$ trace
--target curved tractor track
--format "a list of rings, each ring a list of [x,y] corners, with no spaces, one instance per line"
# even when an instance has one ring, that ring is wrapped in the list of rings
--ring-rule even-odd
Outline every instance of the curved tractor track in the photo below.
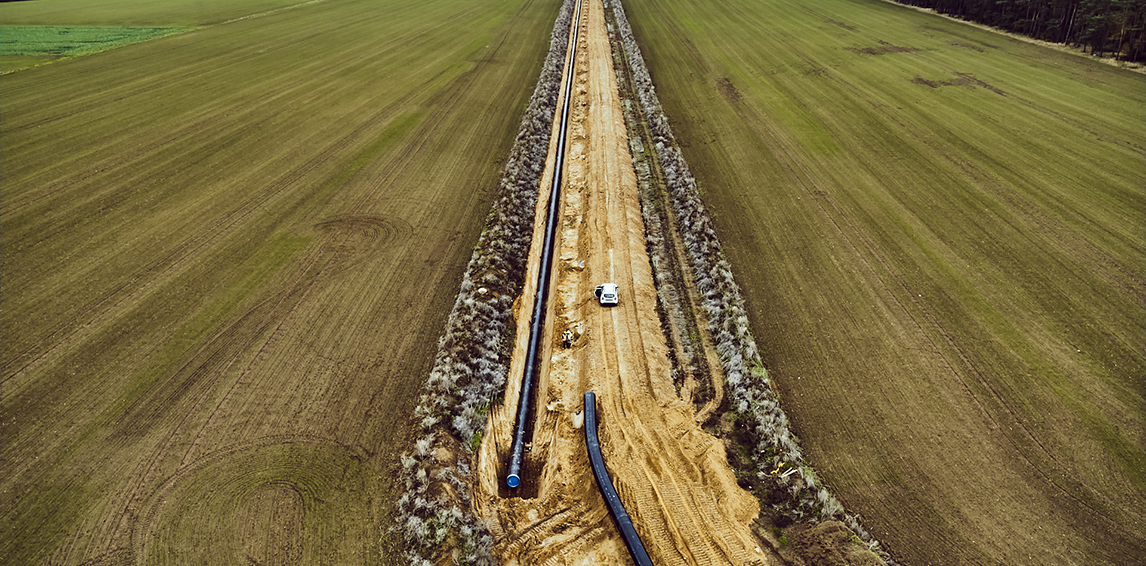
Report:
[[[558,240],[546,324],[543,328],[532,440],[525,453],[523,485],[513,492],[502,484],[521,386],[515,378],[510,381],[503,404],[491,410],[488,437],[480,449],[476,508],[499,542],[495,550],[504,564],[625,564],[630,560],[595,483],[586,453],[582,394],[590,389],[597,393],[600,444],[614,484],[653,562],[659,565],[776,564],[780,561],[762,550],[748,527],[758,515],[758,501],[737,485],[721,442],[700,429],[693,404],[679,398],[672,381],[668,348],[655,310],[656,298],[637,189],[600,0],[585,0],[576,58]],[[540,253],[532,251],[526,287],[515,307],[518,330],[510,376],[521,376]],[[600,307],[593,296],[593,287],[608,280],[620,285],[620,305],[608,309]],[[538,222],[543,226],[549,194],[544,186],[538,200]],[[544,179],[551,178],[557,138],[554,134]],[[573,347],[564,350],[558,340],[567,329],[574,333]],[[543,228],[537,228],[530,250],[540,249]]]

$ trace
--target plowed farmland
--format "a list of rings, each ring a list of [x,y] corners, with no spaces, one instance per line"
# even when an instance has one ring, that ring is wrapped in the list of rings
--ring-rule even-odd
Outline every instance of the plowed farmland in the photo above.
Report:
[[[1140,562],[1146,554],[1146,405],[1141,380],[1146,371],[1144,144],[1146,93],[1143,76],[883,2],[832,0],[809,2],[731,0],[715,4],[690,0],[629,0],[624,3],[663,102],[709,205],[748,305],[756,338],[804,448],[823,481],[904,564],[1123,564]]]
[[[225,12],[191,21],[150,2],[145,24],[201,24],[195,31],[17,72],[0,80],[0,205],[2,376],[0,555],[10,564],[86,564],[393,563],[398,556],[387,549],[395,467],[417,390],[422,386],[448,309],[492,198],[496,179],[543,60],[556,6],[546,2],[248,2],[225,2]],[[80,11],[49,23],[92,24]],[[137,22],[123,12],[117,22]]]

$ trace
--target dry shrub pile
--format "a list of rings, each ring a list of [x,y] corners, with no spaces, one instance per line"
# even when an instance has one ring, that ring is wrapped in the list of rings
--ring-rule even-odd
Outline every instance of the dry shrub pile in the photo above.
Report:
[[[541,175],[546,161],[574,5],[572,0],[564,1],[554,27],[548,54],[501,177],[498,195],[467,268],[439,346],[438,354],[415,412],[419,434],[412,451],[401,455],[401,478],[407,492],[398,500],[396,532],[405,540],[409,564],[425,566],[447,560],[459,564],[496,565],[490,551],[494,542],[488,531],[472,513],[470,457],[483,436],[488,407],[504,393],[512,341],[511,304],[522,288]]]
[[[620,35],[633,82],[632,86],[651,135],[654,150],[662,170],[681,235],[726,378],[731,416],[736,425],[739,444],[746,447],[755,474],[750,483],[766,490],[768,494],[759,494],[771,503],[774,514],[789,520],[815,522],[835,519],[844,523],[887,563],[895,563],[880,545],[818,480],[813,470],[804,459],[796,437],[791,431],[748,327],[748,320],[741,295],[701,199],[699,190],[672,132],[619,0],[608,0],[605,5],[613,10],[615,27],[609,31]]]

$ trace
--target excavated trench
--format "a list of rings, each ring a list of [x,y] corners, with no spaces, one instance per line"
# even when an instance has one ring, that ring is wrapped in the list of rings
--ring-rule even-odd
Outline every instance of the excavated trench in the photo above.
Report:
[[[758,500],[738,486],[726,458],[723,443],[700,429],[696,406],[679,395],[673,382],[669,348],[656,311],[656,291],[646,247],[645,230],[601,1],[585,0],[572,88],[571,111],[553,276],[541,342],[532,437],[524,456],[521,488],[504,488],[505,463],[510,453],[540,254],[532,251],[524,291],[514,306],[518,329],[504,402],[490,411],[487,441],[480,446],[474,506],[498,542],[494,552],[504,564],[627,564],[631,560],[607,511],[589,466],[584,435],[583,394],[590,389],[597,393],[600,444],[610,476],[655,564],[776,564],[780,561],[760,547],[749,526],[758,514]],[[595,286],[608,281],[619,284],[620,305],[610,308],[599,307],[592,292]],[[538,206],[538,223],[544,224],[557,135],[553,139]],[[566,329],[574,333],[573,347],[564,350],[559,339]],[[540,250],[544,229],[537,229],[530,250]]]

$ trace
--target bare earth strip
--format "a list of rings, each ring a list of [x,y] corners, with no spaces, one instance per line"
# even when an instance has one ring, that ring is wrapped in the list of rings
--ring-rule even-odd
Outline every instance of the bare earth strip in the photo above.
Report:
[[[619,101],[601,3],[588,0],[577,66],[565,186],[562,190],[561,234],[552,294],[534,438],[526,469],[541,474],[519,494],[509,494],[500,484],[520,387],[512,377],[504,404],[490,413],[490,439],[481,446],[478,505],[500,543],[496,551],[507,564],[620,564],[629,561],[591,476],[582,429],[582,395],[587,389],[597,392],[602,446],[610,474],[655,564],[772,564],[775,559],[762,553],[748,527],[759,511],[755,498],[737,486],[720,441],[699,429],[693,405],[678,398],[671,380],[668,349],[655,310],[656,298],[624,122]],[[518,304],[519,334],[510,376],[520,376],[530,309],[528,298]],[[592,293],[595,285],[609,280],[620,284],[621,305],[607,310],[597,305]],[[567,350],[557,347],[557,338],[564,329],[575,330],[575,346]],[[522,296],[534,296],[528,287]]]

